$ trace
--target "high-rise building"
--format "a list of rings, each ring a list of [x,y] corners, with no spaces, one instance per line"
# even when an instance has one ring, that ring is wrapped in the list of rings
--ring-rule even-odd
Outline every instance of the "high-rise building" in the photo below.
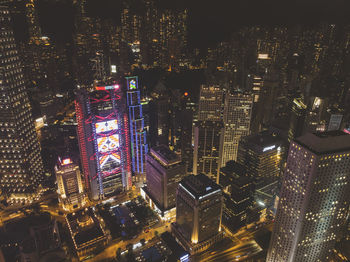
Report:
[[[180,157],[164,145],[161,145],[150,149],[152,150],[146,155],[146,174],[147,186],[144,190],[150,199],[156,207],[155,209],[160,211],[160,215],[163,217],[166,212],[174,208],[176,204],[176,190],[179,182],[186,174],[186,168]]]
[[[230,231],[234,231],[238,228],[244,225],[247,219],[247,214],[249,210],[253,205],[253,198],[254,182],[253,178],[249,177],[247,171],[246,167],[234,161],[229,161],[220,171],[219,185],[223,187],[224,195],[224,208],[222,220],[223,220],[223,225],[227,227]]]
[[[0,41],[0,45],[2,52],[0,59],[0,63],[2,67],[2,73],[0,77],[0,160],[0,189],[10,203],[19,202],[30,202],[37,198],[39,186],[43,177],[43,165],[40,153],[40,149],[29,102],[24,83],[24,79],[12,29],[11,29],[9,12],[7,8],[1,6],[0,11],[1,24]]]
[[[222,141],[221,141],[224,130],[223,128],[222,115],[224,92],[219,86],[211,86],[209,87],[202,85],[200,89],[200,96],[198,106],[198,121],[194,127],[194,143],[193,166],[193,173],[195,174],[203,173],[211,177],[216,181],[218,177],[219,171],[221,165]]]
[[[200,174],[196,176],[192,175],[187,176],[180,182],[177,190],[176,207],[176,222],[172,226],[172,231],[175,236],[190,253],[196,253],[205,249],[217,241],[220,237],[223,202],[222,190],[220,186],[212,181],[205,174]]]
[[[145,155],[148,151],[148,147],[146,139],[146,132],[143,114],[142,106],[140,100],[140,91],[138,87],[138,77],[137,76],[133,77],[127,77],[127,104],[129,112],[130,137],[131,147],[131,151],[132,165],[134,174],[144,174],[145,170]]]
[[[56,179],[58,187],[58,191],[59,199],[64,209],[69,210],[82,207],[84,204],[84,192],[83,185],[80,172],[78,165],[74,164],[70,158],[66,158],[62,159],[63,160],[59,159],[58,165],[55,167]]]
[[[221,140],[224,130],[222,121],[199,121],[194,128],[194,143],[193,166],[193,174],[203,173],[209,176],[215,181],[217,181],[221,164],[221,148],[222,144]]]
[[[85,90],[78,90],[76,105],[76,111],[78,127],[78,136],[81,156],[86,188],[87,188],[91,198],[95,200],[100,199],[130,188],[131,184],[131,170],[129,140],[129,126],[125,103],[120,86],[117,83],[112,85],[97,86],[95,91],[89,93]]]
[[[209,87],[202,85],[200,89],[200,95],[198,107],[198,121],[221,121],[222,117],[222,112],[224,97],[224,92],[220,87],[216,86],[209,86]]]
[[[308,133],[291,142],[276,216],[274,228],[267,257],[267,262],[277,262],[284,261],[288,262],[299,261],[307,262],[328,261],[328,256],[333,249],[336,241],[344,231],[349,212],[350,184],[350,135],[339,131],[312,134]]]
[[[288,140],[289,142],[298,137],[302,135],[303,132],[307,106],[303,103],[301,99],[297,98],[296,97],[293,101],[291,112],[290,124],[288,132]]]
[[[235,93],[230,94],[226,94],[225,101],[223,118],[224,124],[223,146],[222,159],[221,166],[225,166],[226,162],[230,160],[236,160],[237,156],[238,144],[241,137],[249,135],[252,107],[253,103],[253,99],[252,95],[247,94]]]
[[[275,180],[279,177],[283,159],[283,155],[285,150],[282,139],[275,134],[271,133],[267,131],[264,131],[257,134],[244,137],[242,137],[239,144],[237,162],[245,166],[247,169],[248,174],[257,180],[261,179],[263,181],[267,182],[273,180]]]

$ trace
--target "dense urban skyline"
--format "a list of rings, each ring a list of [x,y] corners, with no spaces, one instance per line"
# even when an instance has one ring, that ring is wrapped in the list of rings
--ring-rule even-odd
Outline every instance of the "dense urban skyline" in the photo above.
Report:
[[[169,1],[155,0],[109,1],[93,0],[2,0],[0,7],[0,262],[90,261],[145,262],[177,261],[184,262],[333,262],[350,261],[350,20],[347,14],[350,6],[345,0],[327,1],[297,1],[286,3],[274,0]]]

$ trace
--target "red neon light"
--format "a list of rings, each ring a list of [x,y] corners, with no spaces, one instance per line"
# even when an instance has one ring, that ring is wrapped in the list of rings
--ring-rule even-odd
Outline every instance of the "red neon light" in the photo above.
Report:
[[[84,174],[86,190],[87,189],[89,188],[89,173],[88,158],[86,148],[85,137],[83,125],[84,122],[82,109],[80,103],[78,103],[76,99],[75,101],[75,105],[77,118],[78,126],[78,135],[81,153],[83,170]]]
[[[96,90],[102,91],[101,90],[105,91],[111,89],[119,89],[120,86],[116,84],[117,85],[105,86],[96,86]]]
[[[350,134],[350,131],[346,129],[345,129],[342,131],[348,134]]]
[[[129,179],[128,183],[131,187],[132,183],[132,179],[130,173],[131,175],[131,168],[130,163],[131,163],[130,159],[129,146],[129,136],[128,123],[128,119],[126,114],[124,114],[124,128],[125,134],[126,146],[126,150],[125,148],[127,155],[127,164],[126,162],[127,168]]]

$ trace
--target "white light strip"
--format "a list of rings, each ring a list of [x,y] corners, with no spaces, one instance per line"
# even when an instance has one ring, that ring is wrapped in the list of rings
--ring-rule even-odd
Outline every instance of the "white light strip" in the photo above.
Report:
[[[201,199],[207,197],[213,194],[217,193],[221,191],[221,189],[219,189],[217,190],[212,192],[198,198]]]
[[[188,193],[195,199],[195,196],[190,192],[181,184],[178,184]]]

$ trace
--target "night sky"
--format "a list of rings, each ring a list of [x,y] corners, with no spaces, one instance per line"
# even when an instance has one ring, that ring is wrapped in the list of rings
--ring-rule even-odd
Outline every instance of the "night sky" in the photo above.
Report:
[[[230,32],[244,25],[289,25],[300,24],[315,25],[322,21],[326,21],[334,23],[350,23],[350,18],[349,14],[350,6],[350,1],[346,0],[246,0],[158,0],[160,8],[167,8],[178,9],[189,8],[189,42],[191,47],[206,47],[228,38]],[[43,32],[54,38],[57,41],[69,41],[73,30],[73,20],[75,11],[69,0],[62,0],[58,1],[50,0],[38,0],[39,4],[39,14],[40,20],[43,26]],[[93,16],[112,18],[119,24],[120,18],[121,0],[88,0],[88,12]],[[130,0],[127,2],[134,2],[135,12],[143,11],[143,9],[136,0]]]

